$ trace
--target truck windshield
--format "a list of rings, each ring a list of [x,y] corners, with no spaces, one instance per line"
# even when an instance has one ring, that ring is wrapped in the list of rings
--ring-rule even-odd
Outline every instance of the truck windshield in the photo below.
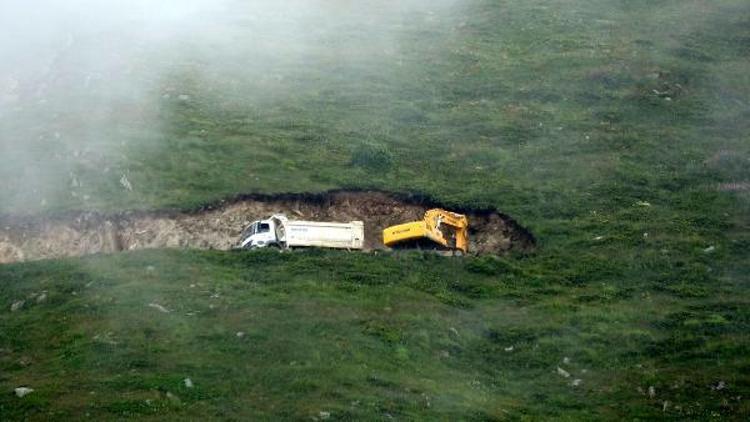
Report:
[[[253,235],[256,231],[257,224],[250,224],[242,233],[242,237],[244,238]]]

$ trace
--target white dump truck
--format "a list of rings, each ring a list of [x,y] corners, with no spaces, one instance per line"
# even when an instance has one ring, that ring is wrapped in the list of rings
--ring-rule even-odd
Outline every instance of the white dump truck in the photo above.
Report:
[[[296,247],[320,247],[329,248],[360,249],[364,248],[364,225],[362,221],[353,221],[348,223],[301,221],[292,221],[282,214],[278,214],[263,220],[254,221],[243,231],[238,247],[248,249],[274,246],[286,249]]]

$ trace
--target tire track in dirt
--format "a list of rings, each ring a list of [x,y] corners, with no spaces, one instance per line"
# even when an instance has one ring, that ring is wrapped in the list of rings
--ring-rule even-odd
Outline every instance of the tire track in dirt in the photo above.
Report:
[[[381,230],[390,225],[421,219],[425,210],[441,205],[423,197],[398,195],[374,191],[333,191],[317,194],[245,195],[190,211],[125,212],[117,214],[105,214],[90,212],[68,213],[49,217],[27,216],[0,216],[0,263],[6,263],[152,248],[189,248],[229,250],[237,244],[241,232],[249,222],[278,213],[284,213],[291,219],[338,221],[362,220],[365,224],[365,250],[385,249],[381,242]],[[509,217],[494,210],[465,210],[450,208],[468,215],[470,222],[470,252],[478,254],[503,254],[513,250],[529,251],[535,247],[535,240],[532,234]]]

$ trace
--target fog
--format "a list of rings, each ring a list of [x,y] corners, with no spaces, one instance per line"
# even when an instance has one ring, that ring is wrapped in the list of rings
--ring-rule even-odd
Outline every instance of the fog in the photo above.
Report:
[[[1,0],[0,5],[0,194],[4,209],[34,212],[54,208],[55,202],[76,200],[84,209],[92,194],[75,191],[86,182],[81,174],[95,170],[104,179],[117,181],[127,174],[127,154],[159,147],[165,104],[192,101],[195,94],[184,89],[185,81],[199,80],[215,98],[242,98],[244,104],[282,98],[291,88],[294,74],[303,71],[312,58],[329,57],[338,64],[347,62],[349,55],[393,53],[399,45],[391,34],[394,25],[403,25],[401,18],[414,10],[427,11],[456,4],[454,0],[413,0],[401,2],[303,1],[170,0],[150,1],[41,0],[32,2]],[[343,22],[355,28],[360,37],[343,39],[336,34]]]
[[[481,16],[464,13],[473,2],[466,0],[345,1],[341,0],[242,1],[228,0],[95,1],[91,0],[0,0],[0,212],[29,213],[59,209],[97,209],[119,195],[131,201],[121,205],[137,207],[142,186],[127,185],[143,156],[156,156],[186,117],[174,112],[183,106],[200,108],[206,121],[230,114],[252,120],[261,110],[283,104],[289,96],[319,97],[337,102],[327,116],[333,120],[350,106],[347,90],[366,78],[374,79],[406,62],[419,81],[412,97],[451,96],[452,89],[475,96],[479,104],[526,106],[544,97],[544,90],[566,97],[592,85],[579,86],[582,77],[570,62],[565,70],[553,66],[565,62],[569,42],[577,54],[589,54],[602,64],[601,79],[617,81],[617,72],[630,73],[621,79],[637,78],[639,73],[657,75],[674,64],[670,55],[698,31],[710,33],[717,7],[705,2],[646,6],[617,2],[585,8],[586,2],[572,2],[569,7],[541,4],[508,8],[508,22],[498,22],[498,32],[512,27],[507,45],[494,39],[491,49],[479,31],[464,42],[442,47],[439,39],[462,25],[473,32],[471,19],[480,20]],[[404,72],[381,79],[355,101],[388,104]],[[538,116],[526,116],[499,129],[487,121],[484,131],[499,139],[516,128],[524,132]],[[558,25],[564,40],[556,43],[536,36],[542,21]],[[476,120],[502,120],[504,113],[495,108],[477,113]],[[674,81],[652,82],[658,93],[685,82],[673,72]],[[734,101],[722,109],[727,94],[711,105],[724,120],[727,108],[736,109]],[[316,101],[289,101],[314,116]],[[540,95],[512,98],[513,91],[538,90]],[[450,147],[437,144],[428,151],[448,156]],[[640,46],[630,40],[632,27],[643,33]],[[450,55],[451,69],[439,68],[440,55]],[[588,29],[579,35],[565,34],[566,25]],[[691,94],[713,82],[715,72],[699,86],[690,87]],[[442,85],[431,83],[430,72],[441,72]],[[741,92],[744,87],[717,87],[716,92]],[[391,91],[373,99],[371,94],[385,86]],[[498,156],[480,156],[495,166]],[[159,187],[151,188],[150,197],[159,196]],[[740,63],[733,72],[741,75],[745,70]],[[526,22],[537,30],[524,33]],[[442,119],[447,132],[454,124]],[[397,113],[379,113],[382,120]],[[363,121],[346,121],[354,128]],[[435,53],[417,50],[429,46]],[[387,123],[376,129],[390,130]],[[565,114],[552,113],[557,120]]]

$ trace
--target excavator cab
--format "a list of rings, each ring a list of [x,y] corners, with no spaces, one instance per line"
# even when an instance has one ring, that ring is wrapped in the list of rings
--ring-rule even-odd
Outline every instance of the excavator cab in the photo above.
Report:
[[[441,209],[431,209],[426,212],[422,220],[389,227],[383,231],[383,241],[386,246],[394,247],[422,241],[426,239],[440,247],[454,251],[459,251],[465,254],[468,253],[468,220],[466,216]]]

